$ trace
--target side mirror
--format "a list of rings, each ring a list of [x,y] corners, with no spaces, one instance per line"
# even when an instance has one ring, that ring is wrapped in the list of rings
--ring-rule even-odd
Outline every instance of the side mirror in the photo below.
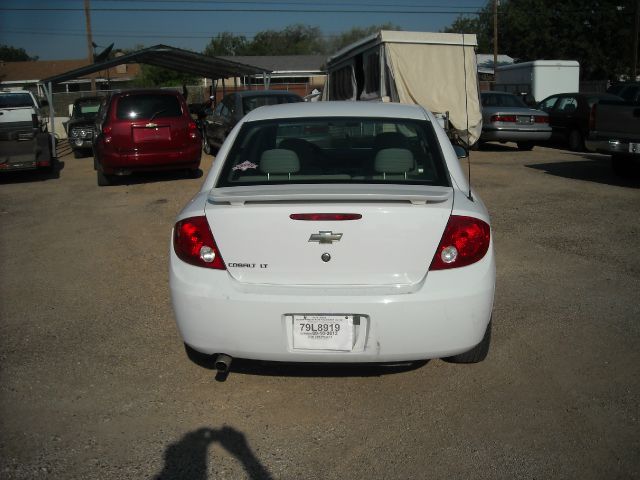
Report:
[[[468,158],[468,151],[464,148],[459,145],[453,145],[454,151],[455,149],[456,154],[459,159],[463,159]]]

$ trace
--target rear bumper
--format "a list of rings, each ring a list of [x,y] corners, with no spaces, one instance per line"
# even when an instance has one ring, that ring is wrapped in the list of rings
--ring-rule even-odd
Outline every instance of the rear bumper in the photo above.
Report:
[[[640,151],[634,152],[630,151],[630,143],[635,143],[640,144],[640,138],[633,142],[627,140],[607,139],[600,139],[591,137],[585,140],[585,145],[588,150],[606,154],[617,154],[635,156],[640,156]]]
[[[481,341],[491,317],[495,280],[495,264],[492,247],[482,261],[470,266],[444,271],[431,272],[412,293],[394,293],[392,288],[382,294],[380,288],[352,287],[345,288],[252,286],[238,283],[225,271],[211,270],[189,265],[178,259],[171,247],[170,258],[170,291],[177,324],[185,343],[196,350],[207,354],[220,353],[247,359],[296,362],[393,362],[445,357],[468,351]],[[355,327],[353,351],[347,352],[293,349],[291,314],[362,314],[360,325]]]
[[[49,144],[50,138],[47,133],[37,132],[32,138],[20,140],[0,140],[0,172],[24,170],[31,170],[39,168],[51,167],[51,149]]]
[[[549,130],[537,131],[530,131],[518,129],[487,128],[482,130],[480,141],[496,141],[523,142],[525,141],[540,142],[548,141],[551,137],[552,131],[550,127]]]
[[[201,158],[201,143],[200,142],[180,149],[152,152],[132,152],[122,153],[106,148],[102,147],[98,152],[99,161],[105,174],[125,174],[137,171],[152,171],[178,169],[196,169],[200,166]]]

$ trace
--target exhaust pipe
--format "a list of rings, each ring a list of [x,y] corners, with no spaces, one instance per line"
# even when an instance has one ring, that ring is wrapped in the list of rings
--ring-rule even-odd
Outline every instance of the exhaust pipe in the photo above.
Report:
[[[223,354],[219,354],[216,358],[215,363],[215,367],[219,373],[224,374],[228,372],[233,359],[229,355]]]

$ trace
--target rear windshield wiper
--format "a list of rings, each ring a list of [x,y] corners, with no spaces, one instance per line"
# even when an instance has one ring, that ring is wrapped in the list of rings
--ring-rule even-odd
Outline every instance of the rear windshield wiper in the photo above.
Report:
[[[152,122],[156,117],[162,113],[166,112],[166,109],[162,109],[154,113],[149,120],[149,122]]]

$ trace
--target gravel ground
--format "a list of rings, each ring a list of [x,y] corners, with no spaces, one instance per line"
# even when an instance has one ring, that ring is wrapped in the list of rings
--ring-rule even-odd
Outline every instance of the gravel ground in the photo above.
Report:
[[[170,231],[175,215],[203,182],[178,175],[148,175],[117,186],[98,189],[91,160],[64,155],[59,179],[24,173],[0,176],[0,479],[273,479],[412,478],[435,479],[640,479],[639,386],[640,180],[613,177],[607,157],[538,147],[523,153],[508,145],[488,147],[473,153],[472,181],[492,214],[498,269],[492,349],[486,362],[465,367],[436,360],[410,368],[297,367],[237,361],[225,382],[216,381],[209,365],[193,363],[186,355],[174,323],[168,295],[167,264]],[[206,156],[202,168],[208,172],[212,159]]]

